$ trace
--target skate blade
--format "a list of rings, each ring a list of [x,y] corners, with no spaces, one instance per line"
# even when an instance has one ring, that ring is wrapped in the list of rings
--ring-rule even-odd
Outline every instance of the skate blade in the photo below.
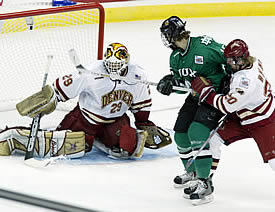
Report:
[[[174,188],[178,189],[182,188],[186,188],[187,186],[183,184],[174,184]]]
[[[206,204],[213,201],[214,200],[214,196],[211,194],[201,199],[195,199],[191,200],[192,205],[196,206],[199,205]]]

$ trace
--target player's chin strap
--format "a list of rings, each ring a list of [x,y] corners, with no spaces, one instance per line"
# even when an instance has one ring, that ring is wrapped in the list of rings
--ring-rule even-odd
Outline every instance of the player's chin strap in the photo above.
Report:
[[[80,60],[75,50],[76,49],[72,49],[70,50],[69,51],[69,56],[71,60],[75,66],[79,73],[88,73],[99,76],[109,78],[113,80],[117,80],[126,81],[134,83],[140,83],[149,85],[153,86],[157,86],[158,84],[159,83],[152,82],[145,80],[143,80],[137,77],[138,78],[132,78],[116,75],[100,73],[90,71],[85,68],[80,62]],[[173,86],[173,90],[178,91],[180,91],[189,92],[193,90],[189,88]]]

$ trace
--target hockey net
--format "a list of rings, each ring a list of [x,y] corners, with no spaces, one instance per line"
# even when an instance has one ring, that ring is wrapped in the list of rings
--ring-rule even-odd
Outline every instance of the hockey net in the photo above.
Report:
[[[4,111],[15,110],[16,103],[40,90],[42,85],[44,74],[46,68],[48,55],[53,55],[53,59],[48,77],[47,84],[51,84],[56,78],[75,71],[75,68],[68,55],[68,52],[71,48],[76,50],[83,64],[91,63],[93,60],[102,59],[104,28],[104,9],[99,3],[88,3],[77,5],[44,9],[30,10],[10,13],[0,14],[0,42],[1,56],[0,67],[1,73],[0,94],[0,112]],[[75,106],[77,99],[61,105],[58,109],[63,110],[69,110]]]

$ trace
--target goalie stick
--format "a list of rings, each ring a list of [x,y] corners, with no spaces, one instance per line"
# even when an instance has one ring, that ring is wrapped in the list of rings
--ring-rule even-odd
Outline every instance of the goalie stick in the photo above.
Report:
[[[25,164],[34,167],[43,167],[48,165],[52,160],[53,159],[38,160],[33,157],[35,146],[37,135],[39,128],[40,124],[41,114],[39,114],[33,118],[31,126],[30,133],[28,139],[27,147],[24,162]],[[53,59],[53,57],[52,55],[48,55],[47,58],[47,63],[45,72],[43,80],[42,88],[45,87],[48,75],[50,68],[51,63]]]
[[[75,66],[77,70],[81,73],[83,73],[88,70],[80,63],[80,61],[79,57],[77,54],[75,49],[71,49],[70,51],[69,49],[69,56],[71,60]],[[154,86],[157,86],[158,84],[159,83],[151,82],[146,80],[130,78],[121,76],[114,75],[113,78],[124,81],[125,80],[133,81],[133,82],[146,84]],[[192,89],[181,87],[173,86],[173,90],[177,91],[181,91],[188,92],[192,91]],[[107,74],[94,72],[89,71],[91,74],[103,77],[112,78],[112,76],[111,74]]]
[[[227,117],[227,115],[224,115],[220,120],[217,127],[212,131],[208,138],[203,144],[200,148],[193,156],[193,157],[188,160],[186,164],[185,170],[187,170],[193,163],[199,155],[200,153],[204,148],[210,141],[213,136],[223,124]]]

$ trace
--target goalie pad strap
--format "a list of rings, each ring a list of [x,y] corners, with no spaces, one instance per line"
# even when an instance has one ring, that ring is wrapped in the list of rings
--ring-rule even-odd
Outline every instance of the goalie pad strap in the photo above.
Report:
[[[17,104],[16,103],[16,108],[20,115],[24,116],[28,116],[32,118],[41,113],[42,115],[51,113],[55,110],[57,102],[55,93],[54,92],[52,88],[48,85],[47,85],[40,91],[28,97]]]

